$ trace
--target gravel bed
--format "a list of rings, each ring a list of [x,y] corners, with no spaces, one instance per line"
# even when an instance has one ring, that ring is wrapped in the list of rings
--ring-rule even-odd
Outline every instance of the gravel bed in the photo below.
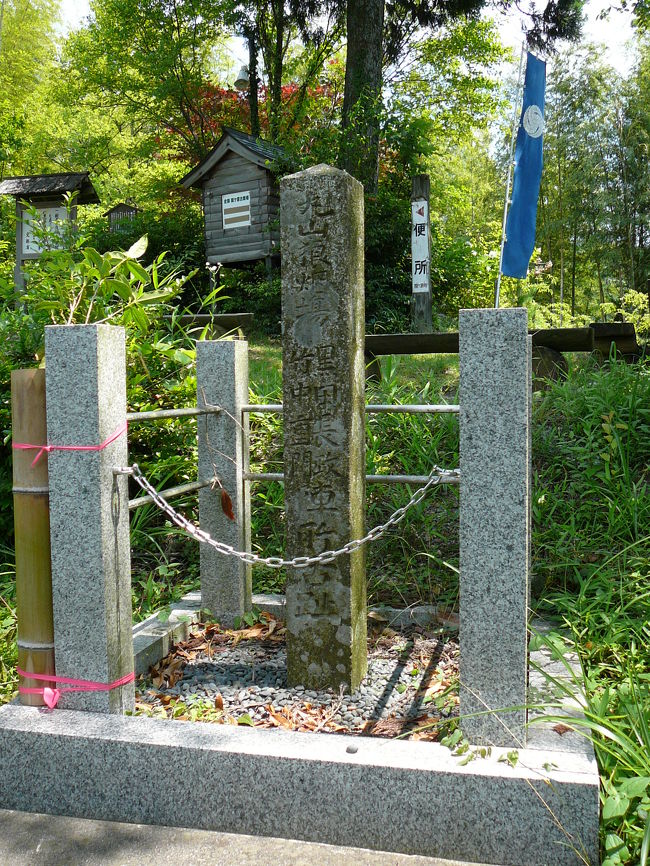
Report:
[[[247,715],[253,725],[269,726],[279,719],[283,726],[297,729],[382,735],[390,736],[431,721],[457,714],[457,692],[458,642],[454,636],[417,627],[396,631],[391,629],[373,630],[368,642],[368,673],[354,694],[325,690],[310,690],[300,686],[288,688],[286,673],[286,649],[281,628],[272,639],[227,640],[237,632],[222,632],[217,646],[202,638],[199,626],[186,644],[182,644],[154,670],[152,678],[139,683],[138,701],[140,710],[168,708],[182,702],[186,707],[217,705],[231,722]]]

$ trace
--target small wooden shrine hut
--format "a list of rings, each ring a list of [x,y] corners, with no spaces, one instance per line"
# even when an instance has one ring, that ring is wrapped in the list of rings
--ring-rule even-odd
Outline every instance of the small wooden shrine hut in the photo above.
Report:
[[[102,215],[108,219],[109,229],[111,233],[130,228],[130,223],[140,211],[140,208],[132,204],[124,202],[119,202]]]
[[[286,155],[281,147],[224,126],[223,135],[212,151],[180,181],[184,188],[198,188],[202,189],[205,224],[206,258],[209,264],[223,263],[231,266],[264,259],[269,263],[272,256],[279,253],[279,190],[272,167]]]

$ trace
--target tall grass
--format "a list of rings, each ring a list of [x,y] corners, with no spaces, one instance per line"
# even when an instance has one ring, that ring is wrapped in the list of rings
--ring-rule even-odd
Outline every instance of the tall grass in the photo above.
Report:
[[[566,382],[553,386],[537,402],[533,435],[535,470],[533,551],[535,568],[545,588],[538,609],[548,618],[554,618],[571,637],[571,648],[578,653],[582,668],[569,687],[580,695],[584,710],[584,720],[555,718],[581,730],[594,744],[601,777],[601,840],[604,866],[650,863],[650,367],[611,361],[602,368],[588,362],[574,368]]]
[[[13,550],[0,545],[0,694],[0,705],[12,699],[17,686],[17,677],[15,671],[17,660],[16,632],[15,597],[15,567]]]

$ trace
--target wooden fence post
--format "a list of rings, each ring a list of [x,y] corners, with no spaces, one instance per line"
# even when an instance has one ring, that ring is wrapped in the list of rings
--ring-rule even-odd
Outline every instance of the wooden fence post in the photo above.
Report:
[[[33,466],[37,451],[15,449],[13,453],[13,489],[16,571],[16,597],[18,632],[18,667],[29,673],[51,675],[55,673],[48,490],[48,459],[44,452]],[[12,437],[14,444],[42,445],[46,443],[45,369],[23,369],[11,373]],[[30,706],[44,706],[42,695],[20,694],[20,703]],[[20,677],[19,684],[28,688],[41,688],[43,682]]]

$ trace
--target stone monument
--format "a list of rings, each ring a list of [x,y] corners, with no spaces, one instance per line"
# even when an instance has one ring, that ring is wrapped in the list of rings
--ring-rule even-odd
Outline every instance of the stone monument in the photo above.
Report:
[[[281,206],[283,337],[283,381],[286,525],[288,557],[316,554],[339,547],[364,534],[365,502],[364,419],[364,234],[362,185],[344,171],[321,165],[284,178],[281,183]],[[364,549],[323,564],[289,570],[287,585],[287,659],[289,683],[314,688],[345,686],[349,691],[355,691],[367,670],[366,628],[367,623]]]

